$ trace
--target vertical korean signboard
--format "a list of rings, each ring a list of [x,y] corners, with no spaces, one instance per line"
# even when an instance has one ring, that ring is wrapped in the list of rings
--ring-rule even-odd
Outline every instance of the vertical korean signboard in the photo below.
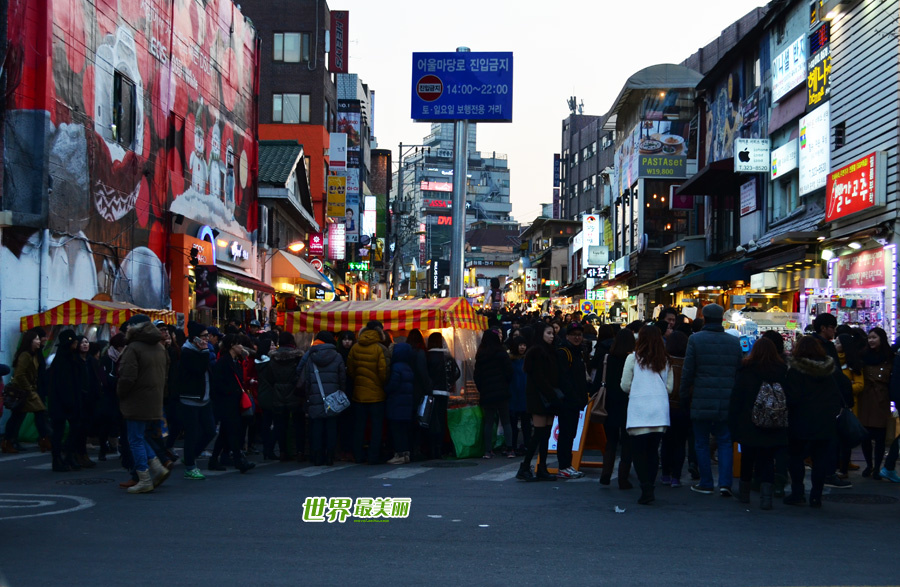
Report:
[[[330,12],[331,20],[331,41],[332,45],[329,55],[329,71],[333,73],[348,73],[348,41],[349,19],[349,11],[337,11],[333,10]]]
[[[553,208],[552,212],[554,220],[561,217],[560,202],[560,154],[554,154],[553,175],[553,195],[552,200]]]
[[[806,34],[797,39],[781,53],[773,59],[772,68],[772,99],[775,103],[794,88],[804,82],[807,77]]]
[[[524,273],[525,287],[525,292],[531,294],[537,293],[538,289],[538,272],[537,268],[526,268]]]
[[[338,100],[338,110],[337,129],[339,133],[344,133],[347,137],[347,168],[360,168],[361,124],[361,104],[359,100]]]
[[[467,120],[481,122],[511,122],[513,102],[513,54],[509,52],[481,52],[443,53],[412,53],[412,67],[411,118],[418,121],[444,121]]]
[[[346,168],[347,154],[347,135],[344,133],[330,133],[329,145],[329,166],[332,171],[342,170]]]
[[[344,224],[337,223],[329,225],[329,241],[328,245],[329,253],[329,259],[334,260],[344,260],[346,256],[346,250],[345,229]]]
[[[873,152],[828,175],[826,194],[826,221],[830,222],[884,204],[886,191],[885,180],[886,154],[882,152]]]
[[[338,218],[344,217],[345,213],[345,206],[346,198],[345,194],[346,186],[346,178],[338,176],[329,176],[327,179],[327,209],[326,214],[331,217]]]
[[[830,146],[829,142],[830,106],[827,102],[800,120],[799,153],[799,192],[801,196],[805,195],[817,189],[825,187],[830,169]]]
[[[318,257],[324,256],[324,240],[323,233],[316,232],[316,233],[309,233],[309,253],[311,256]]]
[[[830,92],[830,73],[831,65],[830,42],[830,23],[824,22],[809,38],[809,50],[807,87],[808,109],[815,108],[828,99]]]

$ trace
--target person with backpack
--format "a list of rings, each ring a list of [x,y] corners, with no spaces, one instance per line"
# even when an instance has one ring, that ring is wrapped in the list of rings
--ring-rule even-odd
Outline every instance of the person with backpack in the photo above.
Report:
[[[761,483],[760,507],[764,510],[772,509],[775,472],[775,454],[777,449],[788,445],[788,416],[785,389],[786,385],[787,367],[773,342],[766,338],[761,338],[754,343],[749,356],[744,359],[738,372],[729,407],[729,427],[735,440],[741,447],[741,465],[738,496],[740,503],[750,503],[751,486],[754,470],[758,472]]]
[[[406,343],[395,343],[393,348],[389,379],[385,386],[386,398],[386,413],[393,442],[394,450],[394,456],[386,462],[392,465],[406,464],[410,462],[410,446],[409,423],[412,419],[415,407],[414,400],[415,375],[413,366],[416,358],[412,347]]]
[[[263,455],[266,460],[279,460],[284,463],[290,460],[287,442],[291,419],[295,422],[295,432],[299,432],[299,436],[295,436],[295,445],[300,453],[305,443],[305,427],[299,424],[306,419],[303,410],[303,398],[296,388],[299,377],[298,366],[304,353],[297,349],[293,335],[283,331],[279,336],[277,349],[269,353],[268,361],[257,365],[259,397],[259,403],[263,411],[264,448]],[[276,456],[274,451],[276,444],[280,453]]]

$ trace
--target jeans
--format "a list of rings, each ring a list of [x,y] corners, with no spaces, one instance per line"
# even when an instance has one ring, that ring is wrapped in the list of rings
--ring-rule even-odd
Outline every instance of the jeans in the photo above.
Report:
[[[632,452],[635,469],[642,489],[646,490],[654,487],[657,473],[659,466],[659,445],[664,433],[652,432],[631,437]]]
[[[212,458],[217,460],[223,452],[230,452],[236,465],[242,460],[241,445],[241,434],[243,430],[239,398],[220,398],[213,401],[214,412],[220,422],[220,429],[212,453]]]
[[[508,401],[488,406],[482,406],[483,414],[483,438],[484,454],[488,454],[492,451],[494,444],[494,438],[497,427],[496,420],[498,414],[504,430],[504,443],[506,447],[510,447],[512,440],[512,430],[509,419]]]
[[[572,463],[572,448],[575,437],[576,437],[580,410],[575,410],[568,408],[561,408],[558,415],[559,429],[559,435],[557,445],[557,453],[558,465],[560,470],[571,467]]]
[[[804,459],[809,456],[812,461],[812,468],[810,498],[815,499],[821,498],[826,477],[834,473],[835,465],[834,459],[835,451],[835,440],[805,440],[791,438],[790,443],[790,460],[791,490],[792,494],[804,495],[805,491],[804,483],[805,473],[805,466]]]
[[[661,449],[662,475],[680,480],[686,455],[686,447],[691,427],[689,413],[685,410],[672,408],[670,412],[670,425],[662,438]]]
[[[215,422],[211,403],[204,406],[192,406],[184,404],[179,404],[178,408],[180,420],[185,432],[183,462],[187,469],[195,468],[195,458],[205,450],[210,441],[215,437]]]
[[[323,460],[328,462],[332,461],[337,439],[337,417],[328,417],[326,418],[320,418],[310,419],[310,448],[313,454],[314,464],[322,464]]]
[[[514,449],[518,446],[524,447],[528,445],[533,431],[531,417],[527,412],[522,412],[510,411],[510,424],[513,436],[511,441],[506,443]],[[521,427],[522,435],[522,443],[517,444],[518,430]]]
[[[712,475],[710,443],[709,438],[711,434],[716,436],[718,449],[718,479],[720,488],[731,488],[733,475],[732,471],[733,465],[733,447],[729,429],[726,421],[713,421],[693,420],[698,467],[701,475],[699,485],[704,488],[711,488],[715,487]]]
[[[21,426],[28,414],[20,410],[13,410],[9,419],[7,422],[4,434],[4,439],[10,442],[14,442],[18,441],[18,437]],[[40,438],[49,438],[52,432],[49,423],[46,411],[34,412],[34,422]]]
[[[741,462],[740,481],[747,483],[752,483],[754,472],[754,465],[761,483],[773,483],[775,474],[775,459],[776,447],[753,447],[741,445]]]
[[[154,458],[156,458],[156,454],[147,442],[145,438],[148,422],[139,420],[126,420],[126,424],[129,444],[135,462],[134,469],[141,472],[149,470],[148,462]]]
[[[371,432],[368,450],[368,464],[378,464],[381,459],[381,450],[383,426],[386,402],[362,403],[354,402],[354,456],[357,462],[363,462],[366,458],[364,451],[365,433],[367,420],[371,420]]]

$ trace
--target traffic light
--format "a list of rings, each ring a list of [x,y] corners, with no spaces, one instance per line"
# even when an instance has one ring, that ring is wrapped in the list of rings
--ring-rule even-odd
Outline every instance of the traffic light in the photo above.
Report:
[[[192,246],[190,253],[189,264],[192,266],[196,266],[200,264],[199,256],[199,252],[196,247]]]

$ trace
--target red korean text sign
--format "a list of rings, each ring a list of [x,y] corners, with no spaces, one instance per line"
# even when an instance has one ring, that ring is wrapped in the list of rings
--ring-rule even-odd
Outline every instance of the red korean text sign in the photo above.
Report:
[[[348,53],[349,11],[331,11],[331,32],[332,46],[329,56],[329,71],[335,73],[348,73]]]
[[[830,222],[868,209],[881,204],[880,192],[884,187],[879,180],[879,175],[883,164],[878,152],[873,152],[829,174],[827,178],[826,195],[826,221]]]
[[[880,248],[840,257],[834,268],[833,281],[835,289],[858,289],[884,287],[886,282],[885,260],[886,256],[884,249]]]

